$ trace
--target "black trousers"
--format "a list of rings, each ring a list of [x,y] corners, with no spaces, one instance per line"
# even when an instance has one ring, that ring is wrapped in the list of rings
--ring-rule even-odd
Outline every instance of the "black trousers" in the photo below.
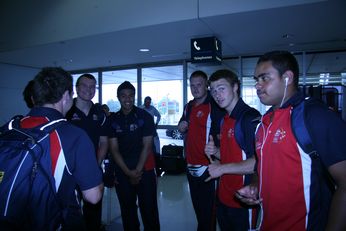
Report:
[[[123,225],[124,231],[140,231],[140,225],[137,211],[139,207],[145,231],[159,231],[160,227],[158,210],[157,201],[157,178],[154,169],[149,171],[144,171],[142,177],[139,184],[135,185],[130,184],[128,177],[121,172],[117,172],[117,179],[119,183],[115,186],[118,198],[120,205]],[[138,206],[137,203],[137,198],[138,200]]]
[[[86,201],[83,201],[83,215],[87,229],[89,231],[96,231],[100,230],[101,225],[102,213],[102,199],[96,204],[92,204]]]
[[[197,231],[212,231],[216,230],[216,189],[215,191],[216,184],[216,180],[211,180],[207,182],[204,181],[210,176],[207,170],[199,177],[193,177],[187,170],[187,177],[190,189],[190,193],[198,224]]]

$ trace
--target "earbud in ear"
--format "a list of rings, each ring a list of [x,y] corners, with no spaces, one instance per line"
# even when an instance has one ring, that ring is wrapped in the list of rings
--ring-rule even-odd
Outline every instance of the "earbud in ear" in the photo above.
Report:
[[[288,82],[289,78],[287,77],[285,77],[285,86],[289,85],[288,84]]]

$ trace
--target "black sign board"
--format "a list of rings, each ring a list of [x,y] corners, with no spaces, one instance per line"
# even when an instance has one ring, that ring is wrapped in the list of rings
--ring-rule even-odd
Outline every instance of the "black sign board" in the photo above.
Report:
[[[210,63],[221,64],[222,58],[222,52],[221,41],[216,38],[217,37],[204,37],[206,38],[201,38],[191,39],[191,57],[192,63]]]

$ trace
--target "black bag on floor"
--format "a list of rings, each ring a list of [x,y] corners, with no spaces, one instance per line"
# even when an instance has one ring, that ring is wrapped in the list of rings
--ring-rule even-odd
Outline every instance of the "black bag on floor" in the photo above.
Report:
[[[177,145],[173,144],[168,144],[170,145],[164,145],[162,148],[161,164],[162,170],[168,173],[181,173],[186,171],[186,163],[184,155],[184,147],[182,146]]]

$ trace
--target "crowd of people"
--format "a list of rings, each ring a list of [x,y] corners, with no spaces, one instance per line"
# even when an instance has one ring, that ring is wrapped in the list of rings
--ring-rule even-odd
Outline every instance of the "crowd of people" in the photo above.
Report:
[[[299,66],[294,56],[288,51],[272,51],[260,56],[254,71],[255,87],[260,101],[271,108],[263,115],[245,103],[240,96],[241,82],[236,73],[227,69],[217,70],[209,76],[199,69],[190,75],[190,88],[193,99],[185,105],[178,127],[179,131],[184,134],[184,149],[187,165],[186,173],[198,231],[212,231],[218,228],[222,231],[234,231],[259,230],[269,231],[282,230],[346,230],[346,143],[344,139],[346,132],[346,123],[334,112],[317,100],[309,104],[299,89]],[[126,231],[141,230],[137,211],[139,207],[144,230],[160,230],[159,210],[157,200],[157,175],[155,169],[155,160],[160,154],[160,145],[156,130],[161,117],[157,109],[151,105],[151,98],[146,96],[143,107],[135,106],[135,88],[128,80],[120,84],[116,91],[121,107],[119,111],[110,113],[107,106],[92,103],[96,88],[96,78],[90,74],[81,74],[76,83],[77,98],[73,99],[72,75],[61,68],[48,67],[42,69],[26,87],[22,94],[31,112],[21,120],[22,125],[35,124],[39,121],[65,118],[69,121],[68,125],[57,128],[56,133],[66,161],[61,183],[57,191],[64,213],[63,230],[102,230],[102,200],[103,194],[102,163],[108,154],[115,164],[115,177],[114,184],[120,206],[123,227]],[[294,113],[302,113],[314,152],[307,154],[295,130]],[[296,110],[302,103],[304,110]]]

